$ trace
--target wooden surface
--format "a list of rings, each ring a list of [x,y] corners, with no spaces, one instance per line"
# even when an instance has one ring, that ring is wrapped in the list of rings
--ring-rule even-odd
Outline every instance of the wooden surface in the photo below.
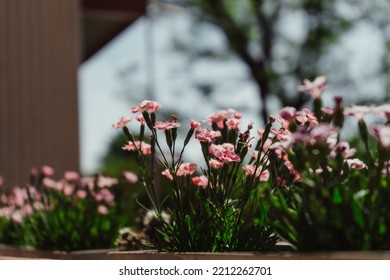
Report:
[[[277,253],[159,253],[155,251],[135,251],[133,252],[110,252],[108,255],[108,259],[115,260],[390,260],[390,252],[332,252],[310,253],[283,252]]]
[[[28,180],[29,171],[31,167],[46,164],[53,166],[61,176],[64,170],[77,170],[79,166],[78,137],[77,73],[80,58],[79,9],[79,0],[0,0],[0,175],[4,176],[6,185],[23,184]]]
[[[2,245],[0,248],[0,259],[48,259],[71,260],[107,260],[107,255],[110,250],[106,249],[98,250],[75,251],[69,253],[57,251],[48,251],[29,249],[20,248],[9,246]]]

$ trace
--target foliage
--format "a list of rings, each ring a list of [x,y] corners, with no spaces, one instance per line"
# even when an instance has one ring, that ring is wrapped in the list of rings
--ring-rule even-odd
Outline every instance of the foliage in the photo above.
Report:
[[[78,173],[69,171],[64,174],[64,178],[56,181],[51,178],[53,171],[49,166],[43,166],[40,170],[33,168],[30,178],[30,183],[23,188],[17,187],[13,188],[9,194],[1,196],[3,201],[1,224],[6,226],[3,232],[9,235],[8,239],[3,237],[3,242],[32,247],[37,249],[70,251],[90,249],[109,248],[113,246],[119,228],[129,222],[116,211],[116,201],[112,190],[117,186],[119,180],[109,177],[105,177],[99,174],[93,177],[87,177],[81,178]]]
[[[282,153],[291,170],[299,175],[299,180],[292,184],[285,184],[280,188],[276,188],[269,193],[269,200],[272,210],[270,214],[273,225],[277,233],[284,239],[301,251],[354,250],[388,250],[390,246],[388,239],[390,231],[390,217],[389,213],[390,191],[389,161],[390,157],[389,132],[389,105],[383,105],[378,107],[354,106],[344,109],[341,98],[337,96],[334,109],[324,108],[317,111],[316,118],[317,123],[309,122],[302,123],[299,113],[293,110],[288,114],[283,110],[281,116],[282,127],[278,133],[283,133],[289,136],[274,149]],[[360,142],[367,148],[363,160],[354,157],[357,150],[347,142],[342,140],[340,134],[342,130],[345,116],[355,116],[358,120]],[[386,125],[372,124],[369,131],[364,116],[375,113],[381,122],[386,121]],[[314,106],[320,107],[321,102],[319,94],[313,98]],[[370,130],[374,137],[369,136]]]
[[[263,191],[269,174],[268,167],[268,153],[261,153],[270,132],[271,123],[268,124],[263,136],[259,140],[256,146],[258,157],[251,157],[244,166],[245,158],[250,148],[252,124],[243,132],[239,131],[240,114],[234,110],[222,110],[209,117],[208,121],[212,128],[202,128],[199,123],[191,120],[189,130],[181,147],[176,142],[177,130],[180,125],[177,116],[172,116],[172,121],[157,122],[156,112],[160,107],[160,103],[145,100],[140,106],[133,108],[133,112],[143,112],[136,117],[140,122],[140,137],[136,139],[125,125],[131,120],[122,118],[113,126],[123,130],[128,139],[128,143],[122,147],[137,156],[140,176],[152,204],[152,209],[160,225],[154,244],[158,249],[166,251],[256,251],[272,249],[276,241],[276,237],[267,224],[267,208],[263,202]],[[199,142],[206,166],[200,168],[202,175],[196,174],[197,164],[183,162],[183,153],[193,134]],[[161,173],[169,179],[171,191],[161,202],[157,195],[159,187],[154,180],[156,160],[166,169]],[[159,131],[164,132],[166,149],[163,149]],[[143,138],[150,133],[151,135],[150,144],[144,143]],[[164,217],[164,213],[169,213],[169,218]],[[147,128],[150,132],[146,133]]]

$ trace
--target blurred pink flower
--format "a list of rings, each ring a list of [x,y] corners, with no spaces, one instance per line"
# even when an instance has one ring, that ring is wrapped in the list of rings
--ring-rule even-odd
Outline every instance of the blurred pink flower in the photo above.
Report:
[[[203,129],[201,126],[195,133],[195,137],[198,141],[203,142],[207,142],[211,143],[215,141],[216,139],[217,138],[221,136],[221,132],[219,131],[215,131],[208,129]]]
[[[109,188],[117,184],[118,184],[118,180],[115,178],[103,176],[104,175],[99,174],[97,178],[97,186],[101,188]]]
[[[229,128],[227,129],[233,130],[237,130],[238,128],[238,126],[240,122],[238,119],[230,119],[225,122],[227,127]]]
[[[172,174],[171,173],[169,169],[165,169],[161,174],[170,180],[173,181],[173,179],[174,179]]]
[[[11,199],[12,203],[12,204],[20,207],[23,206],[28,199],[28,195],[26,189],[21,189],[20,187],[16,187],[12,189]]]
[[[302,92],[309,94],[315,99],[319,98],[325,89],[325,87],[327,83],[327,78],[324,76],[319,76],[312,82],[306,79],[303,81],[303,85],[300,85],[298,88],[299,91]]]
[[[43,165],[41,168],[41,171],[42,175],[46,177],[54,175],[54,169],[51,167],[47,165]]]
[[[115,200],[115,196],[107,189],[102,189],[93,195],[96,202],[97,201],[103,201],[108,204],[110,205],[113,204],[114,200]]]
[[[235,117],[236,115],[239,116],[235,110],[233,109],[230,109],[226,110],[220,110],[214,113],[208,117],[207,118],[205,121],[205,122],[210,124],[214,123],[217,124],[218,127],[222,129],[224,127],[224,123],[226,119],[230,116],[234,116]]]
[[[285,120],[290,124],[295,122],[296,110],[296,108],[294,107],[283,107],[279,113],[279,117]]]
[[[132,113],[143,112],[153,113],[155,112],[162,107],[159,103],[155,101],[145,100],[143,101],[142,101],[140,105],[132,108],[131,111]]]
[[[270,174],[268,170],[262,170],[262,168],[260,165],[256,170],[256,166],[252,165],[246,165],[242,167],[242,168],[246,176],[250,176],[254,175],[255,171],[257,172],[256,173],[255,178],[259,178],[259,180],[263,182],[268,181]]]
[[[56,189],[57,189],[57,181],[54,180],[50,178],[44,178],[42,181],[43,186],[47,188]]]
[[[141,150],[142,154],[146,155],[151,154],[151,145],[143,141],[136,140],[134,143],[132,141],[128,141],[128,143],[124,146],[121,148],[124,150],[133,151],[137,150]]]
[[[194,163],[182,163],[179,167],[176,173],[177,176],[181,176],[192,175],[195,171],[197,167],[198,166]]]
[[[68,181],[75,181],[79,179],[80,177],[78,173],[74,171],[68,171],[64,173],[64,179]]]
[[[349,158],[355,155],[356,153],[356,149],[354,148],[350,148],[350,147],[349,143],[345,141],[342,141],[338,143],[333,147],[332,148],[332,152],[331,150],[330,155],[332,158],[336,158],[339,153],[341,153],[342,157],[346,159],[347,158]]]
[[[139,180],[138,176],[134,173],[130,171],[123,171],[123,175],[126,181],[132,184],[134,184],[138,182]]]
[[[201,187],[204,189],[207,188],[208,184],[208,178],[206,176],[202,175],[201,176],[197,176],[192,178],[192,181],[194,185]]]
[[[139,124],[143,124],[141,125],[145,124],[146,121],[145,120],[142,114],[138,115],[134,118],[139,122],[141,123]]]
[[[309,127],[314,127],[318,125],[318,120],[314,113],[309,110],[310,109],[304,108],[302,110],[297,112],[296,115],[296,120],[302,125],[306,124],[307,122],[309,123]]]
[[[346,161],[349,167],[350,168],[358,170],[367,169],[367,165],[364,162],[357,158],[353,159],[347,159]]]
[[[155,129],[160,130],[167,130],[175,128],[180,127],[180,123],[178,123],[174,121],[170,122],[171,121],[165,121],[163,122],[156,122],[154,126]]]
[[[377,114],[386,118],[389,123],[390,121],[390,104],[384,104],[377,107],[373,108],[373,112]]]
[[[87,196],[87,192],[84,190],[77,190],[75,194],[75,195],[78,199],[82,199],[81,200],[86,198]]]
[[[367,114],[371,113],[373,110],[373,108],[371,107],[365,106],[361,106],[353,105],[355,106],[348,107],[344,109],[344,114],[349,116],[353,116],[357,118],[358,120],[363,119],[363,117]]]
[[[238,112],[235,112],[233,115],[235,119],[241,119],[242,118],[242,114]]]
[[[15,222],[21,224],[23,223],[23,220],[24,218],[22,214],[18,209],[17,211],[13,211],[11,215],[11,219]]]
[[[122,116],[119,120],[120,121],[118,121],[112,125],[112,128],[117,129],[125,127],[127,124],[128,123],[131,121],[131,117],[130,119],[126,119]]]
[[[84,177],[80,179],[80,181],[81,187],[86,188],[87,188],[91,191],[93,191],[94,187],[94,178],[92,177]]]
[[[294,181],[300,181],[301,177],[300,175],[293,165],[291,161],[288,160],[284,162],[284,164],[288,170],[289,170],[292,175],[294,175]]]
[[[215,159],[210,159],[209,162],[210,167],[215,169],[219,169],[219,168],[223,167],[224,163],[219,161]]]
[[[383,125],[379,124],[376,124],[372,126],[372,134],[373,134],[375,138],[377,138],[382,147],[386,148],[390,148],[390,126]]]
[[[106,215],[108,212],[108,208],[104,205],[98,205],[97,210],[97,212],[101,215]]]
[[[288,136],[290,133],[286,130],[282,128],[278,130],[274,127],[273,128],[272,126],[270,131],[275,135],[277,141],[284,140],[285,140],[289,137]]]
[[[209,150],[210,154],[214,155],[220,162],[227,163],[235,161],[235,162],[239,162],[241,161],[240,157],[236,154],[235,155],[235,150],[234,145],[233,145],[229,143],[225,143],[220,145],[211,144],[209,148]]]
[[[70,184],[66,182],[64,182],[63,186],[63,190],[62,190],[64,195],[66,196],[70,196],[74,193],[75,189],[75,186],[72,184]]]
[[[196,120],[191,119],[190,122],[190,126],[192,130],[193,128],[193,130],[199,127],[200,125],[200,123],[195,121]]]

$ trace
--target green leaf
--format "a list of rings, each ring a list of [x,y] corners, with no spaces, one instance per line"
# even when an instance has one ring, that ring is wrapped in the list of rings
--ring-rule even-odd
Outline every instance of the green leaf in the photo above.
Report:
[[[340,205],[343,201],[343,199],[342,198],[338,187],[336,187],[333,192],[333,195],[332,200],[335,205]]]
[[[363,228],[364,226],[364,221],[362,213],[360,208],[358,204],[354,201],[353,200],[352,207],[354,221],[358,224],[360,228]]]

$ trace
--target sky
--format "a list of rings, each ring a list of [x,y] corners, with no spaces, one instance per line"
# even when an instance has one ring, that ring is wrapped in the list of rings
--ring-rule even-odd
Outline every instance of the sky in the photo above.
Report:
[[[244,117],[242,123],[246,124],[253,120],[259,125],[258,111],[261,106],[255,84],[247,79],[248,73],[244,65],[237,59],[231,59],[227,62],[217,63],[199,59],[192,67],[188,67],[188,57],[184,54],[173,50],[172,43],[175,36],[179,37],[188,42],[200,39],[191,35],[192,18],[181,12],[167,15],[161,14],[150,19],[144,18],[139,19],[93,57],[83,64],[79,70],[80,160],[82,173],[92,173],[99,167],[100,161],[104,155],[111,140],[118,133],[110,126],[122,116],[131,117],[129,109],[144,99],[155,99],[163,105],[165,110],[189,116],[199,122],[217,109],[233,107],[243,112]],[[384,78],[373,76],[380,64],[380,59],[383,52],[381,35],[368,24],[360,24],[342,39],[340,48],[333,50],[327,61],[329,70],[339,62],[344,62],[346,73],[358,82],[353,95],[345,95],[353,101],[358,95],[368,91],[373,95],[379,94]],[[300,14],[290,14],[282,23],[284,32],[296,40],[303,40],[304,34],[299,27],[305,24]],[[193,81],[207,82],[211,79],[221,81],[210,101],[193,88]],[[226,47],[225,39],[219,31],[211,27],[202,33],[202,39],[205,43],[221,49]],[[348,89],[329,86],[329,102],[332,96]],[[279,108],[277,102],[270,102],[270,110],[274,115]],[[153,84],[153,96],[146,94],[144,89]]]

